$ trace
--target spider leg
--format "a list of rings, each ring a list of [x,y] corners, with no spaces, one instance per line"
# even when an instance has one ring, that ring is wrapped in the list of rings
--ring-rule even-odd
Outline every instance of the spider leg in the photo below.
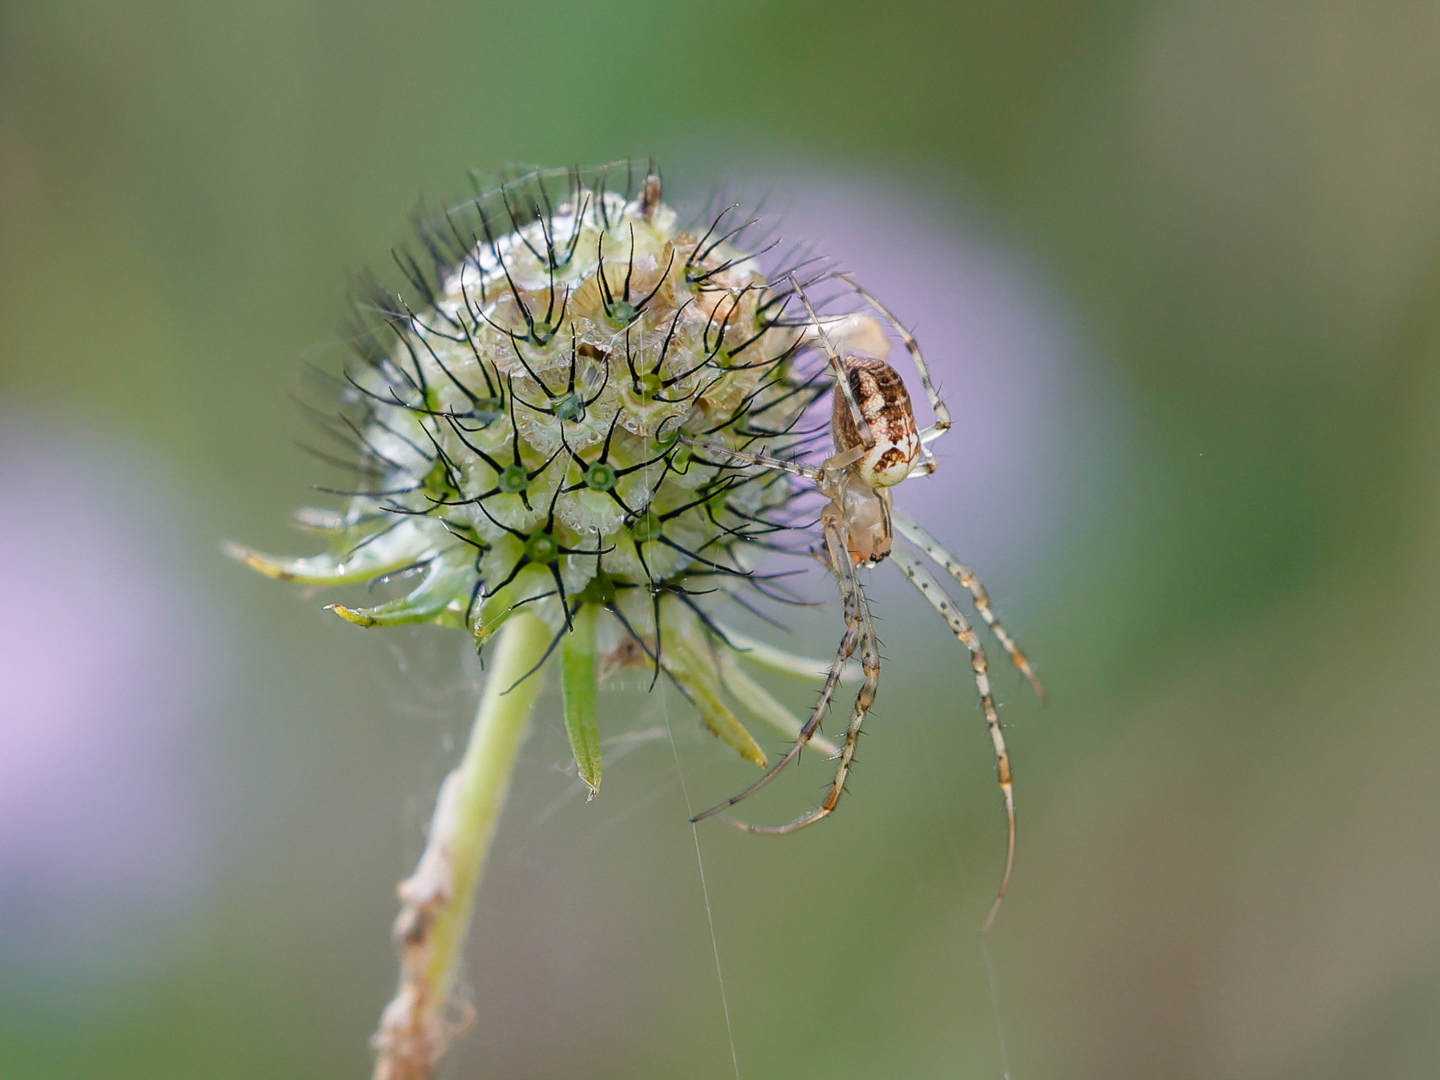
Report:
[[[861,411],[844,362],[832,344],[824,325],[795,277],[791,274],[790,283],[799,296],[812,324],[818,332],[826,356],[835,376],[836,388],[846,401],[862,444],[867,448],[873,448],[875,441],[868,424]]]
[[[867,451],[866,446],[860,445],[826,459],[818,468],[793,461],[731,449],[719,444],[710,443],[681,435],[678,440],[693,447],[723,454],[746,464],[759,466],[785,472],[815,481],[822,491],[828,494],[831,489],[825,485],[834,481],[837,475],[864,456]]]
[[[839,757],[836,775],[821,805],[789,822],[779,826],[762,826],[721,818],[728,824],[747,832],[769,835],[781,835],[796,831],[820,820],[834,811],[843,793],[856,750],[862,726],[878,690],[880,667],[879,643],[872,624],[868,607],[861,593],[862,649],[862,667],[866,676],[854,704],[851,719]],[[857,592],[860,588],[858,580],[851,580]]]
[[[694,448],[721,454],[748,465],[757,465],[813,480],[818,482],[823,474],[821,469],[792,461],[730,449],[722,445],[708,442],[681,435],[679,441]]]
[[[901,534],[931,559],[945,569],[965,588],[971,593],[976,609],[1016,666],[1026,676],[1043,704],[1048,698],[1047,693],[1025,654],[1001,623],[991,607],[988,593],[973,571],[944,548],[917,522],[901,511],[892,510],[892,521]]]
[[[981,929],[982,935],[988,932],[1007,894],[1014,862],[1016,829],[1013,781],[1008,754],[988,675],[988,661],[981,641],[974,629],[944,591],[934,576],[915,556],[902,546],[896,544],[891,553],[891,558],[908,579],[945,619],[954,633],[969,650],[976,684],[996,757],[999,783],[1005,802],[1008,827],[1007,856],[1002,880],[994,902]]]
[[[858,646],[862,648],[863,683],[857,695],[836,773],[826,797],[820,806],[788,823],[777,826],[760,826],[725,818],[719,819],[744,831],[765,834],[782,834],[795,831],[830,814],[838,803],[853,760],[863,721],[876,695],[880,673],[879,647],[867,603],[851,559],[839,514],[826,514],[826,542],[831,565],[835,571],[844,601],[846,630],[815,707],[789,751],[757,781],[740,793],[692,818],[697,822],[729,808],[765,786],[794,759],[817,731],[849,660]]]
[[[872,315],[861,313],[854,313],[842,316],[826,318],[802,331],[801,342],[811,345],[826,339],[838,350],[853,354],[861,354],[883,360],[887,360],[891,345],[890,339],[880,322]]]

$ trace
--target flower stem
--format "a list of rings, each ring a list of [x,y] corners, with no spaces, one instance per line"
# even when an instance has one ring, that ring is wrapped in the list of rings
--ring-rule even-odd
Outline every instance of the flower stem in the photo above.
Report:
[[[470,1023],[470,1006],[452,1000],[476,893],[530,716],[544,681],[539,671],[515,685],[541,661],[552,635],[546,623],[524,612],[513,614],[499,632],[499,640],[464,757],[441,786],[425,850],[413,874],[398,887],[403,907],[393,931],[401,956],[400,986],[395,997],[385,1009],[372,1044],[378,1054],[373,1080],[428,1080],[451,1039]]]

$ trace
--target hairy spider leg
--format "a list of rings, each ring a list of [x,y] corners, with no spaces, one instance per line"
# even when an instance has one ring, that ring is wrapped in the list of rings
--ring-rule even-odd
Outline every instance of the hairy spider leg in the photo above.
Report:
[[[799,296],[812,324],[818,332],[825,354],[834,374],[836,386],[845,398],[861,442],[867,450],[875,446],[874,438],[862,413],[850,382],[848,370],[844,361],[835,349],[828,336],[825,327],[796,278],[792,275],[789,280],[795,291]]]
[[[837,574],[847,607],[855,613],[847,618],[847,637],[850,631],[850,618],[858,619],[864,680],[855,700],[850,721],[838,760],[836,773],[825,798],[819,806],[783,825],[763,826],[722,818],[726,823],[747,832],[770,835],[781,835],[796,831],[820,820],[832,813],[843,795],[863,724],[878,691],[880,672],[879,644],[865,595],[856,575],[856,568],[849,557],[848,544],[843,535],[843,525],[833,519],[827,530],[827,546],[830,558],[846,570]]]
[[[887,361],[891,346],[891,341],[880,320],[868,313],[852,313],[842,316],[823,318],[819,324],[809,326],[802,331],[802,343],[812,345],[824,335],[840,351],[868,356]]]
[[[744,464],[760,466],[785,472],[818,482],[824,476],[821,469],[801,463],[732,449],[719,444],[708,442],[681,434],[677,440],[694,448],[723,454]]]
[[[698,449],[724,454],[742,463],[782,471],[814,481],[820,486],[823,493],[830,494],[826,487],[836,473],[844,469],[865,455],[867,447],[857,446],[826,459],[819,468],[801,463],[732,449],[716,443],[711,443],[681,435],[679,441]]]
[[[1048,699],[1047,693],[1025,654],[1002,624],[992,608],[987,590],[971,569],[948,551],[917,522],[902,511],[892,509],[892,522],[902,535],[932,560],[950,573],[960,585],[970,591],[976,609],[1016,666],[1027,678],[1042,703]]]
[[[836,776],[822,805],[783,826],[760,826],[721,817],[726,824],[752,833],[779,834],[791,832],[829,815],[838,803],[853,759],[862,723],[877,693],[880,673],[879,646],[867,604],[849,553],[843,522],[838,514],[826,511],[826,549],[843,597],[846,629],[815,706],[791,747],[761,778],[736,795],[694,816],[691,822],[699,822],[730,808],[769,784],[780,771],[798,756],[820,727],[848,662],[858,647],[862,647],[863,683],[857,695],[845,742],[840,753]]]
[[[934,576],[913,553],[898,544],[892,549],[891,558],[907,578],[945,619],[954,633],[969,650],[975,679],[997,763],[998,779],[1005,803],[1008,827],[1007,857],[1000,887],[981,930],[982,935],[988,932],[1008,891],[1014,863],[1016,835],[1015,808],[1012,773],[1001,724],[990,684],[987,659],[982,642],[972,626],[945,592]]]

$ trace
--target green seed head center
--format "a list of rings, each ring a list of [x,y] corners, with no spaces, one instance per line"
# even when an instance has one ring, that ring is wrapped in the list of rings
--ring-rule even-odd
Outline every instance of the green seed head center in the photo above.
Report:
[[[654,513],[647,513],[635,521],[629,528],[636,544],[650,542],[660,535],[662,527],[662,522]]]
[[[560,545],[554,536],[547,532],[540,532],[530,537],[525,546],[525,553],[530,562],[542,565],[547,565],[557,559],[561,553],[559,549]]]
[[[636,319],[638,312],[635,306],[625,300],[616,300],[610,304],[606,311],[606,316],[615,327],[620,328],[627,326]]]
[[[598,462],[589,466],[585,472],[584,479],[587,487],[597,491],[609,491],[614,487],[617,480],[615,468],[607,463]]]
[[[558,399],[554,404],[554,413],[560,421],[573,422],[580,420],[584,413],[584,405],[578,395],[571,393]]]
[[[442,460],[437,460],[424,479],[423,487],[427,494],[432,495],[444,494],[452,490],[450,475],[446,463]]]
[[[481,397],[473,402],[469,415],[487,425],[504,416],[504,404],[501,399],[493,397]]]
[[[525,469],[518,465],[511,465],[503,470],[500,474],[497,482],[501,491],[514,494],[526,491],[530,483],[530,478]]]

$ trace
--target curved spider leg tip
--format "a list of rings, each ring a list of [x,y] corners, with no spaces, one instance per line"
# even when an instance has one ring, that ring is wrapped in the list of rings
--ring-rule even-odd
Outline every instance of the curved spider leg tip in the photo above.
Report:
[[[1024,652],[1019,649],[1008,636],[1002,637],[997,634],[1015,666],[1027,680],[1042,705],[1048,703],[1049,693]]]
[[[716,819],[740,831],[756,835],[763,834],[768,831],[765,827],[722,816],[718,816]]]
[[[994,923],[1004,899],[1003,897],[997,896],[993,903],[985,920],[979,932],[979,936],[984,937],[988,934]]]
[[[689,820],[691,824],[696,824],[700,822],[716,816],[733,804],[729,799],[698,813],[694,814]],[[720,818],[720,820],[728,821],[730,819]]]
[[[741,831],[757,835],[785,835],[815,823],[830,815],[830,811],[820,809],[791,822],[781,825],[762,825],[745,822],[723,816],[716,816],[717,820]]]
[[[1005,783],[1002,788],[1006,804],[1008,825],[1007,858],[999,889],[979,933],[981,937],[986,936],[993,925],[1003,903],[1007,897],[1014,866],[1016,835],[1013,786]]]

